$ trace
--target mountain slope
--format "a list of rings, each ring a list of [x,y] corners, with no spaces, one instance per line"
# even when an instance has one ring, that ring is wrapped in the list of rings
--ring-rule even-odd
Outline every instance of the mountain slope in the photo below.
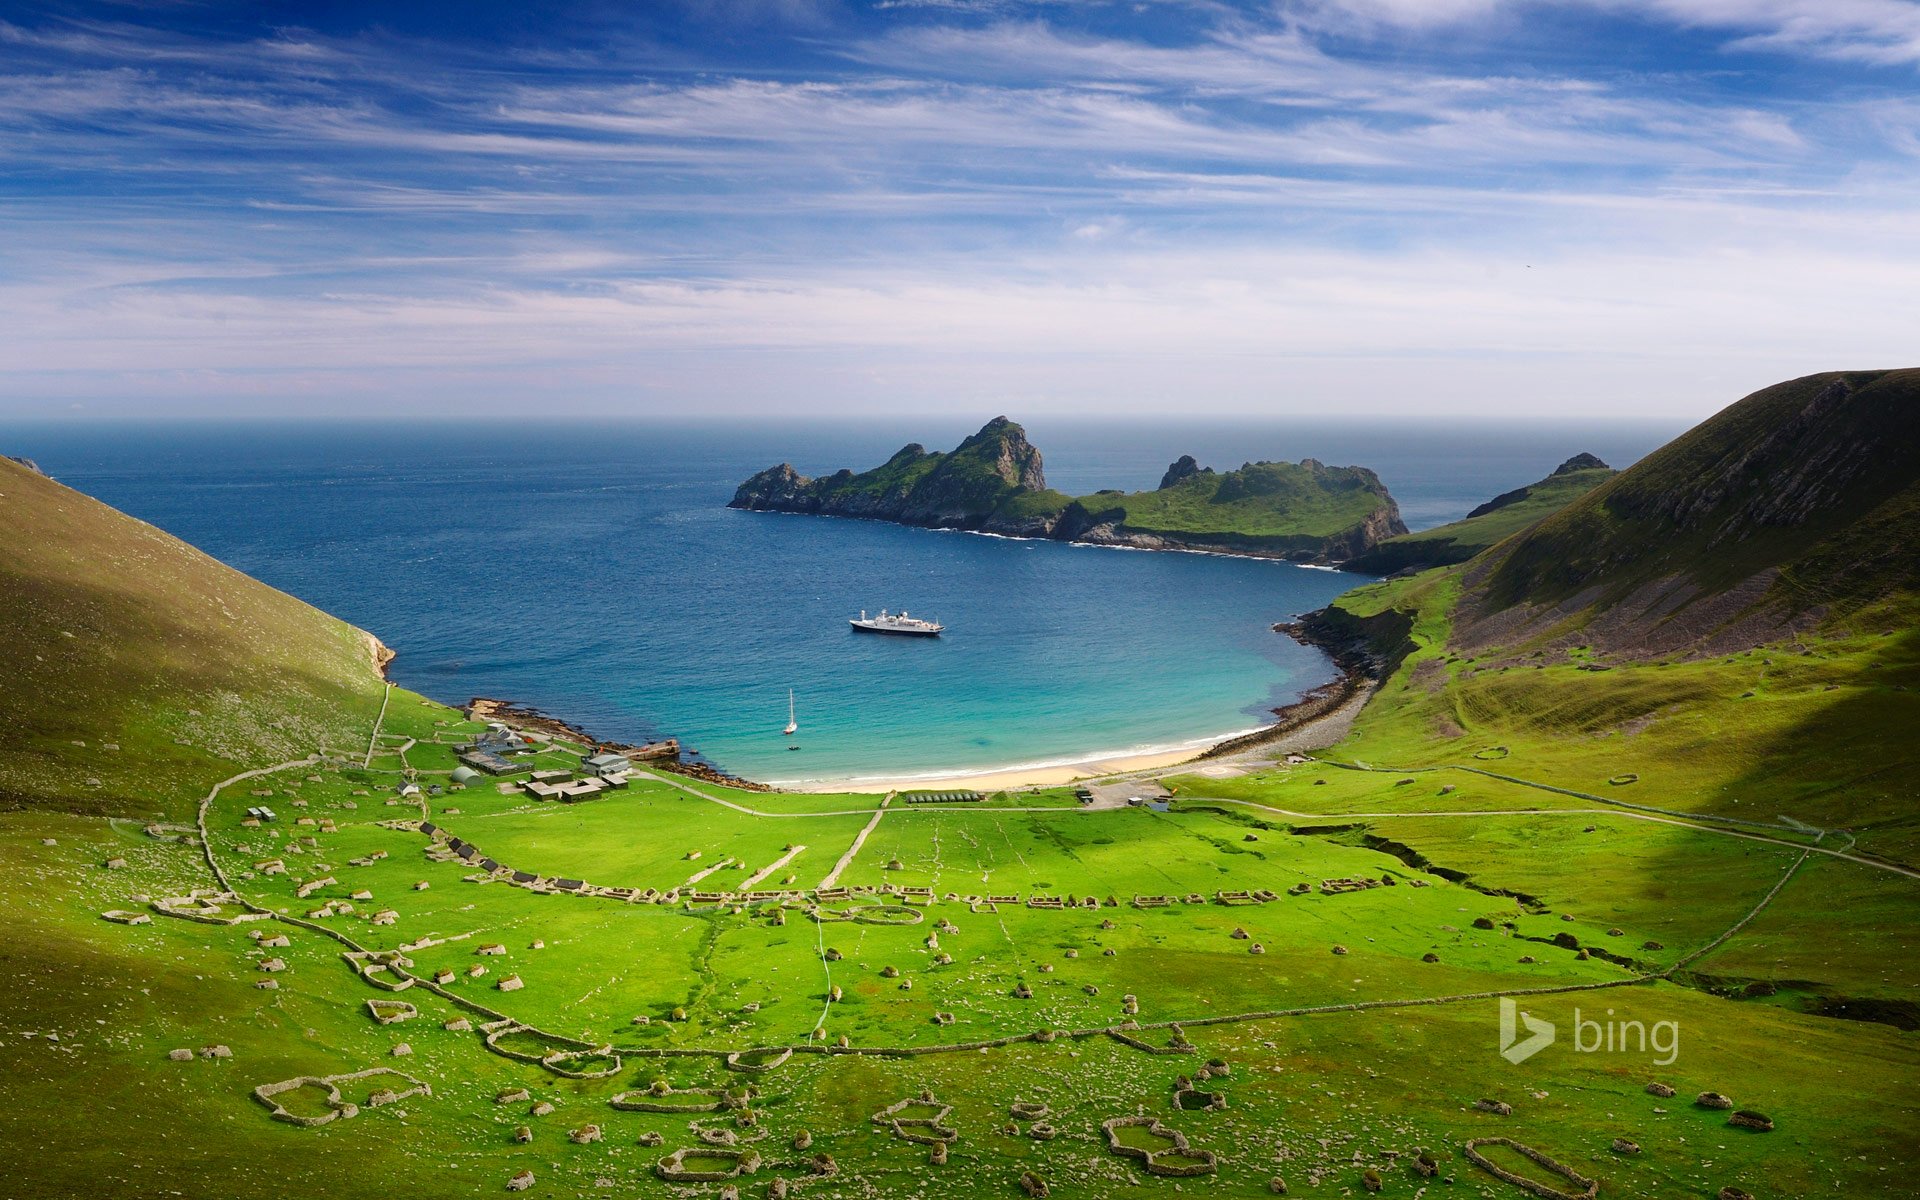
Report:
[[[1040,452],[1027,441],[1022,427],[1000,416],[948,454],[930,453],[918,444],[909,444],[878,468],[858,474],[845,470],[815,480],[801,475],[787,463],[759,473],[738,487],[730,508],[883,519],[909,524],[1148,549],[1195,549],[1328,561],[1346,559],[1405,529],[1391,496],[1372,471],[1359,467],[1330,467],[1309,458],[1299,463],[1250,463],[1224,473],[1199,468],[1189,456],[1172,464],[1156,491],[1127,494],[1109,490],[1077,498],[1047,488]]]
[[[1792,830],[1786,820],[1833,831],[1862,852],[1920,867],[1920,819],[1910,782],[1920,770],[1920,486],[1920,370],[1826,374],[1774,386],[1737,403],[1557,513],[1467,562],[1353,589],[1305,624],[1321,640],[1364,646],[1387,674],[1339,755],[1370,763],[1467,765],[1596,796]]]
[[[0,807],[58,806],[73,811],[151,813],[160,794],[174,812],[188,806],[206,781],[238,769],[307,754],[322,745],[346,747],[365,741],[385,688],[378,667],[388,652],[371,636],[230,568],[171,536],[11,461],[0,461],[0,608],[9,632],[0,642],[0,728],[6,729],[7,752],[0,756]],[[175,779],[195,782],[175,790]]]
[[[1569,459],[1544,479],[1503,494],[1469,512],[1466,518],[1438,527],[1390,538],[1342,564],[1344,569],[1382,576],[1465,561],[1505,538],[1558,511],[1619,473],[1591,454],[1581,454]]]
[[[1473,564],[1461,616],[1465,645],[1508,645],[1536,639],[1579,640],[1614,651],[1651,654],[1680,650],[1712,653],[1875,607],[1882,599],[1920,589],[1920,557],[1913,554],[1920,495],[1920,370],[1822,373],[1767,388],[1738,402]]]

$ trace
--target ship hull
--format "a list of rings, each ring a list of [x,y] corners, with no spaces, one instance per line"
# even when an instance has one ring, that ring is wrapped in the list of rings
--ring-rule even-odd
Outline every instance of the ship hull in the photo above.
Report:
[[[848,622],[854,631],[897,637],[938,637],[941,631],[936,629],[927,630],[878,626],[855,620]]]

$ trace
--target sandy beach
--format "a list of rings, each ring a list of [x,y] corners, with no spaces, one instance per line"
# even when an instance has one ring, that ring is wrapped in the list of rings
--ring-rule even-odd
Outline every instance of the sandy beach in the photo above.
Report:
[[[1121,753],[1062,764],[1035,764],[942,775],[847,780],[783,781],[772,785],[779,790],[797,792],[875,792],[911,790],[963,789],[985,792],[1012,789],[1056,786],[1138,772],[1149,772],[1195,762],[1205,756],[1209,766],[1238,770],[1292,752],[1307,752],[1331,745],[1344,738],[1374,691],[1373,681],[1357,670],[1350,670],[1337,693],[1330,687],[1318,701],[1304,701],[1275,725],[1247,734],[1161,751]]]
[[[962,789],[986,792],[1016,788],[1054,786],[1127,772],[1151,770],[1173,766],[1196,758],[1208,748],[1204,745],[1170,751],[1097,758],[1069,765],[1020,767],[929,777],[859,779],[855,781],[798,781],[779,784],[781,790],[801,792],[880,792],[904,790]]]

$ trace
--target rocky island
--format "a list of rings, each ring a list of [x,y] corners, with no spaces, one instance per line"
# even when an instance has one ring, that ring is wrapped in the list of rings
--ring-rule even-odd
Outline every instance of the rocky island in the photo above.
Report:
[[[1170,466],[1155,491],[1130,493],[1111,489],[1076,498],[1047,487],[1041,452],[1028,441],[1021,426],[1003,416],[990,421],[951,452],[930,452],[918,443],[906,445],[881,466],[858,474],[848,470],[810,479],[785,463],[756,474],[737,489],[729,508],[852,517],[1078,543],[1241,554],[1332,564],[1358,556],[1385,539],[1407,533],[1395,502],[1374,471],[1359,466],[1331,467],[1314,460],[1248,463],[1236,470],[1218,472],[1185,455]]]

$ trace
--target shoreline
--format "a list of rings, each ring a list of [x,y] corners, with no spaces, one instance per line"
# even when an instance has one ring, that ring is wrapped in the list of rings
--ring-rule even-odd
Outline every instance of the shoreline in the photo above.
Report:
[[[1123,541],[1086,540],[975,529],[960,526],[920,524],[883,516],[814,512],[776,508],[737,508],[729,503],[727,509],[763,515],[820,518],[874,522],[933,533],[963,535],[1019,542],[1038,542],[1070,547],[1144,553],[1175,553],[1279,563],[1305,569],[1337,573],[1348,573],[1365,578],[1380,579],[1368,572],[1350,571],[1345,564],[1356,556],[1335,560],[1283,551],[1269,551],[1256,547],[1232,547],[1223,543],[1163,544],[1139,544]]]
[[[808,793],[883,789],[891,790],[966,789],[984,792],[1068,785],[1077,782],[1188,764],[1200,765],[1267,748],[1282,752],[1321,748],[1339,739],[1371,697],[1378,681],[1372,662],[1320,641],[1300,622],[1275,624],[1273,630],[1329,654],[1340,674],[1305,692],[1293,703],[1275,709],[1272,723],[1240,733],[1211,736],[1179,747],[1098,753],[1067,762],[1023,764],[922,775],[892,775],[833,780],[782,781],[773,785],[782,791]],[[1306,746],[1316,731],[1334,734],[1330,739]]]
[[[641,747],[600,740],[575,725],[534,708],[494,698],[474,697],[465,708],[470,718],[504,720],[527,729],[605,749],[634,754],[649,767],[740,790],[802,794],[886,792],[949,789],[988,792],[1069,785],[1075,782],[1224,759],[1266,748],[1283,749],[1319,748],[1338,739],[1365,705],[1378,682],[1378,665],[1354,647],[1319,636],[1307,614],[1294,621],[1274,624],[1271,630],[1327,654],[1338,672],[1335,677],[1302,693],[1296,701],[1274,709],[1271,723],[1239,732],[1212,735],[1169,746],[1097,751],[1078,758],[945,771],[821,779],[750,780],[702,763],[681,761],[677,738]],[[1302,745],[1316,728],[1335,733],[1333,739],[1308,747]]]

